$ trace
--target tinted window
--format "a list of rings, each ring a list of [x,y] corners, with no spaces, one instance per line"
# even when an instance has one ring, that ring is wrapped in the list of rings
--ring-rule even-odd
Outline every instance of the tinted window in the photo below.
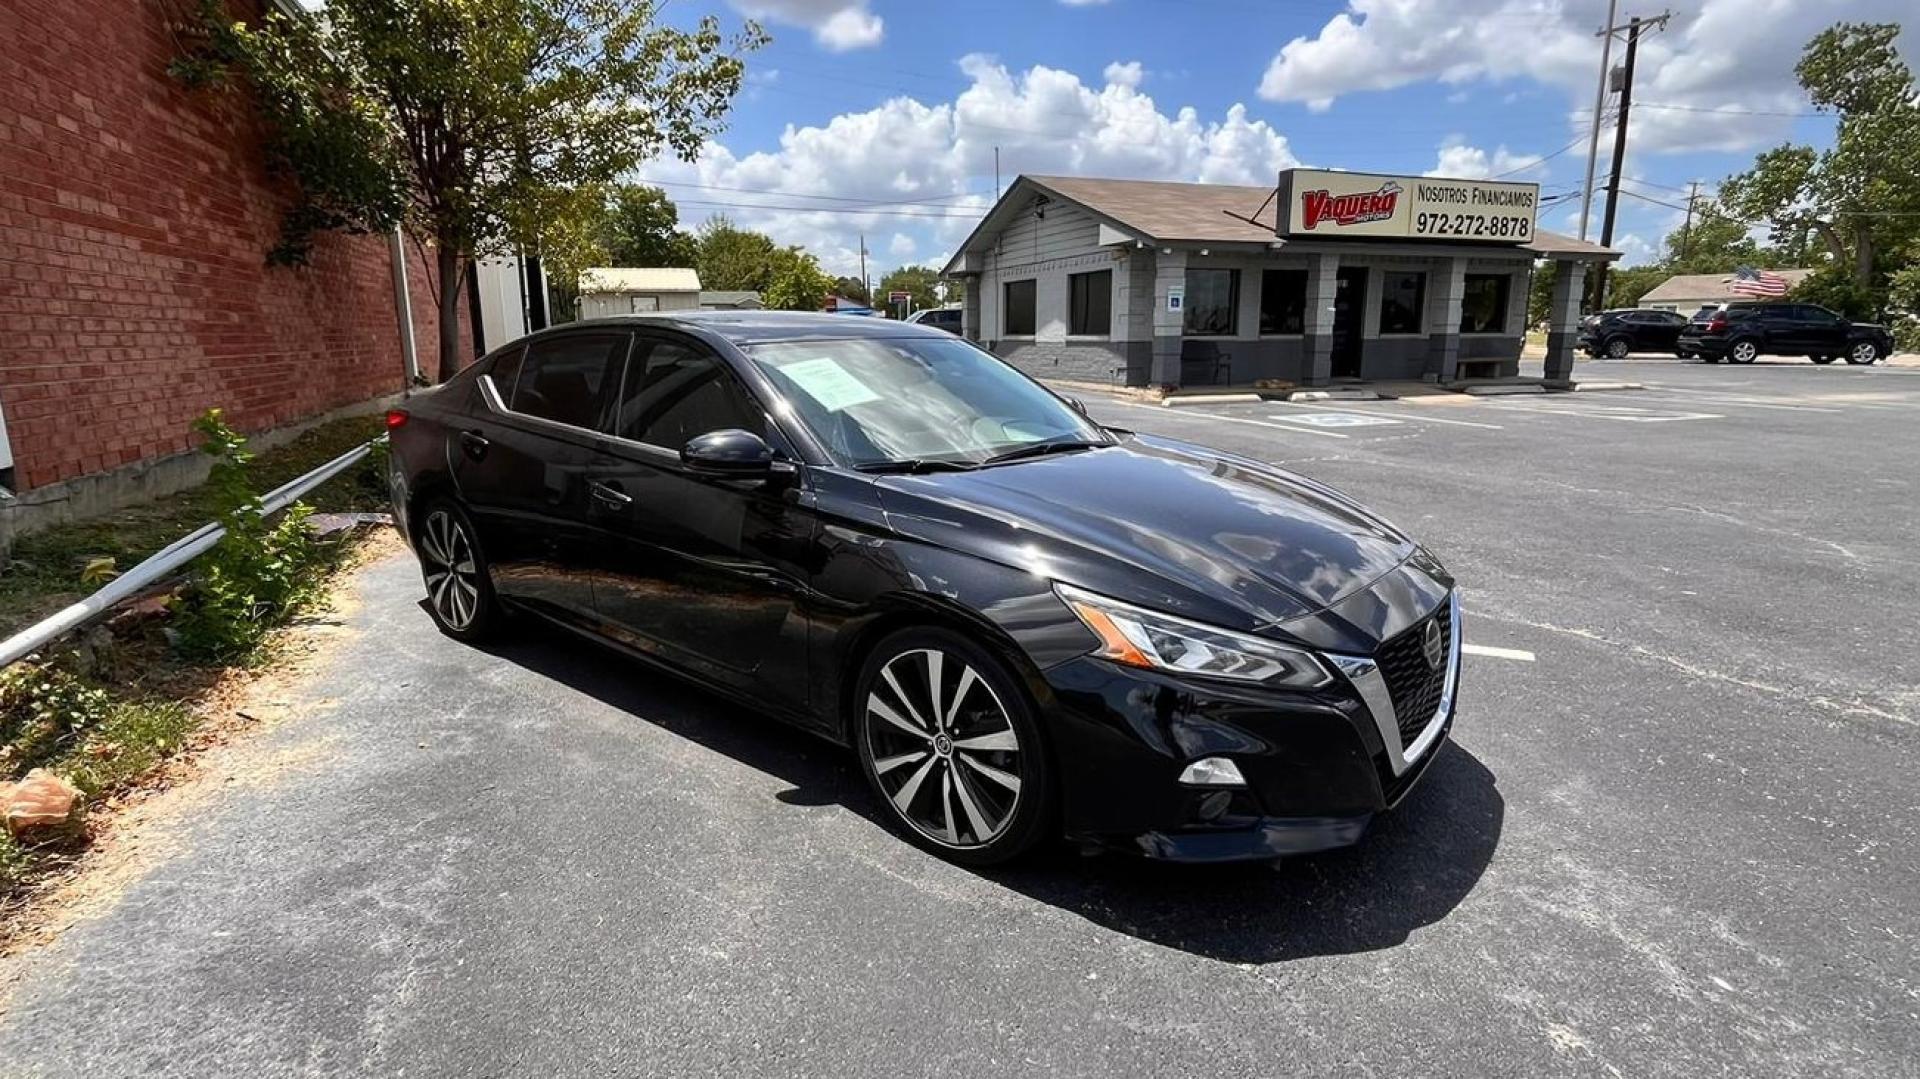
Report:
[[[513,348],[496,357],[487,373],[502,401],[510,407],[525,348]]]
[[[1382,275],[1382,298],[1378,331],[1384,334],[1412,334],[1421,332],[1425,274],[1421,272],[1386,271]]]
[[[718,358],[701,349],[677,341],[642,341],[629,361],[616,430],[619,437],[677,451],[696,436],[718,430],[743,429],[765,436],[769,433],[763,417]]]
[[[1202,268],[1187,270],[1184,306],[1184,329],[1187,336],[1223,336],[1235,333],[1237,325],[1237,296],[1239,288],[1239,270]]]
[[[1110,333],[1111,317],[1112,271],[1102,271],[1069,275],[1070,316],[1069,333],[1073,335],[1106,335]]]
[[[574,426],[591,429],[597,427],[609,374],[618,371],[617,363],[629,342],[626,334],[580,334],[538,340],[528,347],[509,405],[514,411]]]
[[[1495,333],[1504,331],[1508,306],[1510,276],[1505,274],[1465,274],[1460,333]],[[1628,319],[1640,321],[1638,314],[1629,314]]]
[[[1262,273],[1261,289],[1260,324],[1259,332],[1263,335],[1303,333],[1308,274],[1303,270],[1267,270]]]
[[[1032,336],[1035,331],[1036,282],[1031,280],[1008,282],[1004,288],[1005,303],[1003,317],[1005,336]]]

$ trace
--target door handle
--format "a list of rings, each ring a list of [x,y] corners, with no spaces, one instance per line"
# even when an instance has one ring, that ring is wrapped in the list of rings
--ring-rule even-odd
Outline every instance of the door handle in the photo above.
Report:
[[[459,436],[464,452],[470,457],[477,460],[484,457],[491,444],[489,440],[476,430],[463,430]]]
[[[617,509],[622,509],[632,504],[634,498],[617,488],[600,481],[595,481],[590,484],[590,493],[594,499],[610,507]]]

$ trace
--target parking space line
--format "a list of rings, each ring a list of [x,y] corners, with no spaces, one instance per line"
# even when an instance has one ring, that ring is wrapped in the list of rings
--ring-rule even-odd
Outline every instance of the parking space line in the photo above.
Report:
[[[1173,409],[1135,404],[1130,402],[1110,401],[1106,403],[1131,408],[1152,411],[1168,418],[1188,417],[1257,426],[1277,430],[1308,434],[1344,440],[1350,437],[1337,432],[1316,429],[1311,427],[1278,423],[1243,417],[1224,415],[1214,412],[1202,412],[1195,409]]]
[[[1462,644],[1463,654],[1525,662],[1536,662],[1536,655],[1531,651],[1470,644]]]
[[[1722,415],[1698,412],[1663,413],[1654,410],[1615,406],[1590,406],[1586,407],[1552,406],[1542,407],[1503,403],[1488,406],[1504,411],[1527,412],[1546,415],[1645,423],[1724,419]]]
[[[1346,408],[1323,408],[1311,403],[1301,402],[1275,401],[1268,403],[1321,412],[1361,416],[1375,416],[1388,419],[1498,430],[1505,430],[1501,425],[1436,417],[1407,414],[1399,411],[1387,411]]]

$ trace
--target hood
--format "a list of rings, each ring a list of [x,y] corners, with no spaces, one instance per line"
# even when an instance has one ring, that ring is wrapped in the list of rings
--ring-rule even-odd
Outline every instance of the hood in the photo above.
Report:
[[[1380,577],[1414,553],[1415,545],[1379,518],[1322,485],[1261,463],[1169,440],[1127,434],[1114,446],[961,472],[882,478],[879,499],[892,527],[904,535],[952,547],[1123,600],[1224,625],[1253,629],[1320,611]]]

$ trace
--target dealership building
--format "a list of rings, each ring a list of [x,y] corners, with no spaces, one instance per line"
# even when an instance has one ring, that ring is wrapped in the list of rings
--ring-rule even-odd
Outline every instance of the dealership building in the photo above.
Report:
[[[1580,298],[1590,267],[1618,257],[1618,251],[1537,229],[1537,185],[1292,169],[1272,188],[1026,175],[1015,180],[945,268],[967,284],[962,332],[1033,375],[1167,387],[1250,384],[1271,380],[1320,387],[1342,379],[1456,381],[1518,375],[1531,274],[1540,260],[1558,263],[1548,328],[1547,384],[1570,382]]]

